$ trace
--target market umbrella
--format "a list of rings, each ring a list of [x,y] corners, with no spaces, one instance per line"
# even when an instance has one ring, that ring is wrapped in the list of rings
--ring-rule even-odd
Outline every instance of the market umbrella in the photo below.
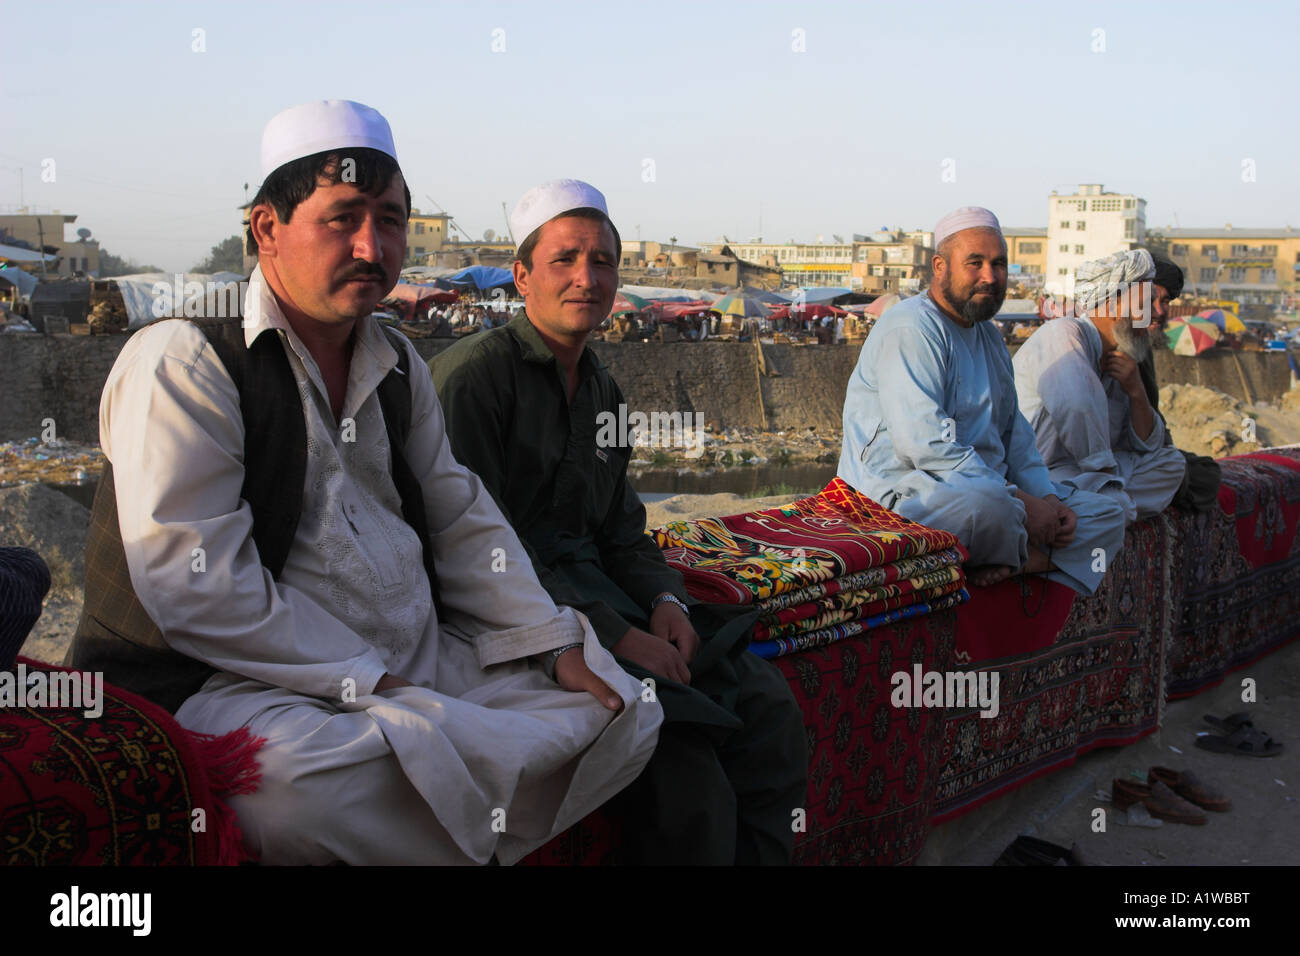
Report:
[[[1237,317],[1220,309],[1209,309],[1197,312],[1196,317],[1214,324],[1222,332],[1238,334],[1248,331],[1242,321]]]
[[[610,314],[616,314],[628,312],[640,312],[647,308],[649,304],[647,300],[637,295],[620,291],[616,294]]]
[[[770,317],[774,320],[788,318],[792,316],[800,320],[819,319],[828,316],[843,316],[849,314],[848,310],[821,303],[801,303],[782,307],[772,312]]]
[[[482,291],[513,286],[513,274],[508,270],[498,267],[475,265],[463,269],[453,274],[437,278],[438,284],[456,286],[472,286]]]
[[[889,308],[903,299],[897,293],[890,293],[881,296],[872,301],[866,308],[865,312],[878,318]]]
[[[693,302],[680,302],[662,303],[657,308],[659,315],[665,319],[675,319],[685,315],[706,312],[712,310],[712,305],[704,301],[697,301]]]
[[[753,317],[760,318],[769,316],[769,311],[765,305],[756,299],[735,294],[722,297],[712,304],[711,310],[723,315],[728,315],[746,318]]]
[[[1214,347],[1221,334],[1217,326],[1212,323],[1200,318],[1176,319],[1170,321],[1165,333],[1171,350],[1176,354],[1193,356]]]

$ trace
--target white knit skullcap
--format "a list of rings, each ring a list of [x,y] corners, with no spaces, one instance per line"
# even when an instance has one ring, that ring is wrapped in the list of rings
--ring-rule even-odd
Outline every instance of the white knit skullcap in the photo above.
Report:
[[[363,147],[381,151],[396,160],[396,151],[389,123],[377,110],[356,102],[345,100],[319,100],[286,109],[272,118],[264,129],[261,147],[261,171],[264,178],[291,161],[329,150]]]

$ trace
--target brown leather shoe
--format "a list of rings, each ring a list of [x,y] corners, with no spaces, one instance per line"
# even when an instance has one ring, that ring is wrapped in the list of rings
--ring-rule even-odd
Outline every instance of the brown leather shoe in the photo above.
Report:
[[[1205,825],[1209,820],[1200,810],[1177,795],[1162,782],[1147,785],[1136,781],[1117,778],[1112,782],[1112,801],[1115,806],[1124,809],[1138,802],[1142,802],[1152,817],[1166,821],[1192,825]]]
[[[1169,787],[1175,794],[1204,809],[1216,812],[1224,812],[1231,809],[1231,800],[1190,771],[1181,772],[1162,767],[1151,767],[1147,778],[1150,785],[1159,782]]]

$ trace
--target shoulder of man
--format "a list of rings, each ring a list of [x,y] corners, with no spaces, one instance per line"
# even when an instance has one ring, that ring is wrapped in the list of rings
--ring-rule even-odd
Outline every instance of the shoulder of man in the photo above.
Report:
[[[133,332],[119,354],[109,375],[105,390],[125,377],[150,374],[154,377],[161,377],[165,366],[173,364],[193,377],[212,378],[234,388],[232,377],[202,329],[192,321],[177,318],[153,322]]]
[[[890,307],[876,323],[867,338],[868,346],[875,337],[877,350],[901,336],[906,339],[914,339],[918,336],[928,341],[942,354],[947,354],[950,347],[951,333],[949,322],[930,301],[925,292]]]
[[[440,391],[448,381],[462,377],[456,374],[464,369],[482,373],[508,369],[515,359],[515,351],[508,326],[501,326],[490,330],[477,332],[465,337],[429,359],[427,363],[436,387]]]
[[[1035,349],[1079,347],[1090,353],[1096,353],[1096,357],[1100,359],[1101,345],[1100,336],[1090,319],[1071,316],[1062,316],[1045,322],[1031,334],[1022,347],[1022,350],[1031,346]]]

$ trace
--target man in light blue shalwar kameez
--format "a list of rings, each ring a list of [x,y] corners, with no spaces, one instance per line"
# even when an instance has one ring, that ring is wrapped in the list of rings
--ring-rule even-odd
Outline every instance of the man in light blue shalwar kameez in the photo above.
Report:
[[[914,521],[954,533],[971,554],[966,573],[974,585],[990,585],[1018,573],[1044,573],[1084,594],[1092,594],[1123,543],[1124,516],[1119,504],[1108,498],[1053,483],[1036,447],[1034,433],[1019,410],[1010,355],[991,319],[1005,299],[1007,276],[1006,245],[994,214],[979,207],[964,207],[943,218],[936,227],[932,285],[927,292],[896,304],[881,317],[867,339],[847,388],[839,476],[862,493]]]

